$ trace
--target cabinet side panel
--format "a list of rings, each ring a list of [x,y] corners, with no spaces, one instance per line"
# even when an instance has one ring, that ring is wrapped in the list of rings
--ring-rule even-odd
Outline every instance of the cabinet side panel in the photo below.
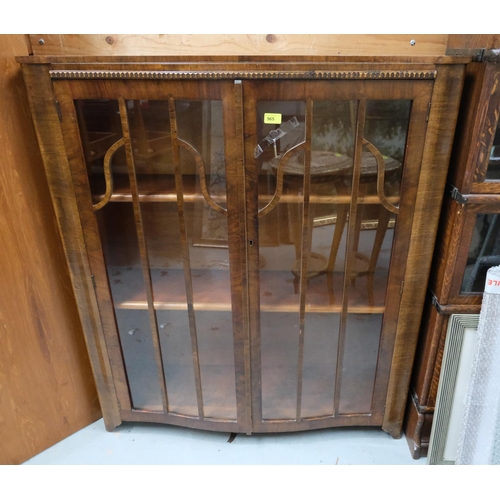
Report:
[[[74,189],[71,181],[67,157],[64,151],[62,133],[52,91],[52,85],[46,66],[33,66],[25,65],[23,69],[37,136],[43,158],[53,204],[66,255],[78,307],[98,391],[101,407],[107,428],[112,429],[121,423],[109,362],[85,248],[81,224],[79,219]]]
[[[453,137],[458,111],[458,107],[462,89],[464,66],[438,66],[438,75],[435,83],[422,164],[421,174],[412,231],[412,238],[408,255],[408,265],[406,271],[388,391],[383,428],[394,437],[399,437],[406,404],[406,399],[413,362],[435,240]]]
[[[15,61],[14,57],[29,54],[24,35],[2,35],[0,49],[0,135],[3,141],[0,150],[0,247],[0,352],[0,464],[20,464],[101,417],[95,387],[69,279],[66,262],[55,223],[54,214],[32,123],[20,66]]]
[[[434,294],[440,304],[447,304],[453,296],[451,293],[455,274],[456,274],[456,265],[459,254],[460,246],[463,239],[463,232],[467,216],[466,210],[446,193],[438,229],[439,240],[434,257],[432,270],[429,282],[429,288]]]
[[[433,406],[434,403],[429,401],[429,391],[432,381],[437,362],[440,366],[442,355],[439,351],[443,328],[443,324],[447,323],[448,316],[439,314],[435,306],[432,305],[430,295],[427,300],[422,319],[419,342],[415,359],[415,370],[413,374],[412,386],[411,388],[415,393],[421,406]]]

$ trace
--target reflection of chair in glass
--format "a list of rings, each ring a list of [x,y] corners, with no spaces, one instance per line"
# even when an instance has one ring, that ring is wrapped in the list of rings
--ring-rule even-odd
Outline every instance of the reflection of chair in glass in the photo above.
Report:
[[[400,162],[389,157],[383,157],[373,145],[365,140],[364,144],[368,151],[363,151],[361,162],[360,179],[358,199],[365,200],[370,196],[375,196],[376,201],[369,203],[358,203],[354,228],[352,251],[355,253],[355,267],[349,271],[354,284],[356,277],[367,275],[368,279],[368,291],[370,303],[373,303],[373,287],[375,272],[380,253],[391,218],[391,213],[397,213],[398,209],[387,200],[385,193],[386,187],[393,188],[397,191],[397,183],[398,173],[401,166]],[[337,218],[328,265],[328,274],[329,288],[332,289],[332,277],[337,256],[345,225],[348,217],[349,205],[339,204],[337,210]],[[370,257],[358,252],[361,231],[365,225],[377,228]],[[337,181],[336,188],[339,194],[351,197],[350,179],[342,183]],[[389,194],[398,195],[397,192]]]
[[[111,100],[76,100],[75,104],[79,126],[81,133],[81,139],[83,151],[87,165],[96,160],[103,158],[111,146],[122,136],[120,119],[118,111],[118,105],[117,101]]]
[[[169,122],[162,123],[157,116],[168,116],[168,109],[164,102],[156,103],[148,101],[133,100],[133,107],[129,112],[132,118],[131,125],[133,129],[131,136],[135,162],[137,170],[139,174],[149,174],[164,173],[165,163],[155,166],[154,160],[158,157],[167,153],[171,154],[172,146]]]
[[[83,150],[87,166],[94,173],[102,172],[103,158],[116,141],[123,138],[117,100],[77,100],[75,103],[81,136]],[[133,100],[128,103],[131,131],[131,138],[135,161],[138,174],[148,173],[155,173],[160,167],[154,166],[153,159],[172,150],[169,122],[164,123],[157,119],[157,115],[168,117],[168,109],[164,109],[157,103],[149,105],[149,101]],[[114,173],[126,174],[127,170],[123,161],[122,164],[113,168]],[[161,130],[157,128],[159,122]]]

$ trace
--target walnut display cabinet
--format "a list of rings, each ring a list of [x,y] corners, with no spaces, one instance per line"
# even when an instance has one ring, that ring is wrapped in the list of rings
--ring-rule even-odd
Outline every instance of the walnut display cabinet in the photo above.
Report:
[[[452,314],[476,314],[480,312],[486,274],[489,267],[500,265],[500,63],[491,61],[471,63],[467,66],[464,89],[450,165],[449,175],[439,230],[440,239],[436,248],[422,324],[404,428],[414,459],[427,455],[448,324]],[[489,51],[491,60],[498,59],[498,51]]]
[[[460,96],[466,59],[454,58],[196,58],[21,58],[35,124],[108,430],[125,421],[157,422],[228,432],[281,432],[340,426],[380,426],[396,438],[400,435]]]

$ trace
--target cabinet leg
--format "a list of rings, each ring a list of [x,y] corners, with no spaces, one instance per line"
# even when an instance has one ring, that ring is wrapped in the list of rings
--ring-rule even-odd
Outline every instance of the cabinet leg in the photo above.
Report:
[[[424,411],[420,410],[411,396],[410,396],[408,401],[406,415],[404,425],[404,432],[412,457],[416,460],[427,456],[432,425],[433,417],[433,412],[428,410]]]

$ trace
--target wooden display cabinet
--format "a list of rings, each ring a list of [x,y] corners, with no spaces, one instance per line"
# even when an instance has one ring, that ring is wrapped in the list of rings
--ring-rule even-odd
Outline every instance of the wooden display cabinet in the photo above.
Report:
[[[111,430],[124,421],[159,422],[227,432],[280,432],[339,426],[380,426],[396,438],[400,436],[408,388],[465,67],[466,59],[442,57],[426,58],[183,58],[21,58],[36,129],[71,272],[107,429]]]
[[[500,138],[500,64],[492,62],[472,62],[467,67],[464,90],[455,140],[450,163],[449,177],[439,231],[440,239],[436,249],[412,380],[404,429],[414,459],[427,455],[448,322],[451,314],[476,314],[480,312],[487,268],[500,264]]]

